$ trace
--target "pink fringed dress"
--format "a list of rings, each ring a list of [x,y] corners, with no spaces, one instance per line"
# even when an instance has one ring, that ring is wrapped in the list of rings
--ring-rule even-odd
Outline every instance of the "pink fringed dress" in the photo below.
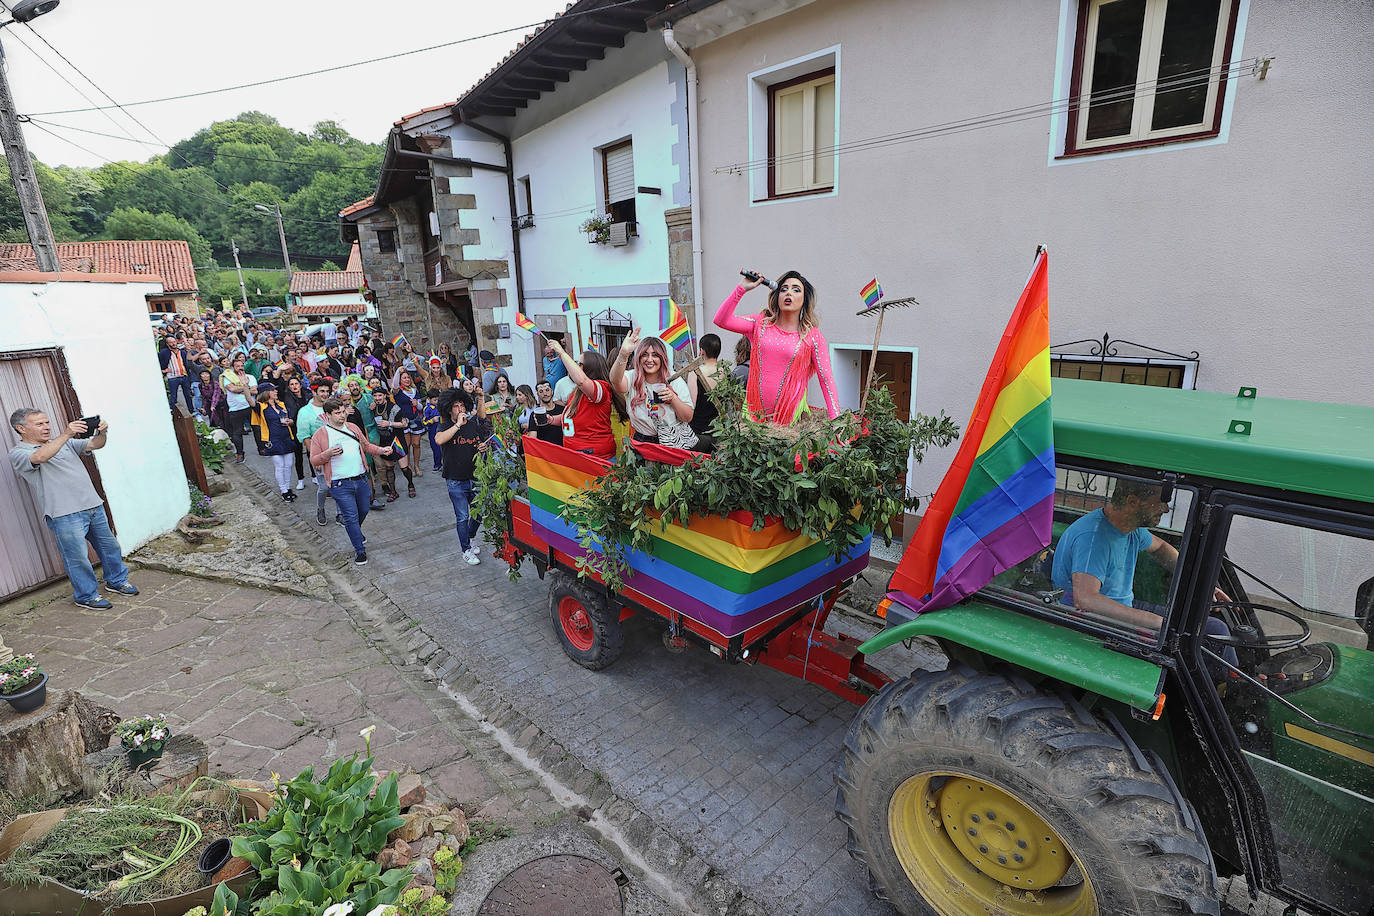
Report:
[[[793,422],[806,407],[806,392],[812,372],[817,375],[829,417],[833,419],[839,412],[826,339],[818,328],[813,327],[804,335],[782,330],[760,313],[738,316],[733,313],[747,289],[738,285],[717,310],[714,323],[722,329],[743,335],[749,339],[752,348],[751,369],[746,387],[746,405],[756,420],[786,424]]]

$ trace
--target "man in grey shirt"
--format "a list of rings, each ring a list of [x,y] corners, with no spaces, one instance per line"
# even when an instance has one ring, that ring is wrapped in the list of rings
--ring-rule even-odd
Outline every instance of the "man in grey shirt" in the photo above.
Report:
[[[49,418],[36,408],[24,407],[13,411],[9,422],[19,435],[21,441],[10,450],[9,457],[16,473],[28,483],[60,550],[66,572],[73,586],[75,602],[79,607],[102,610],[114,606],[99,594],[96,575],[88,557],[87,542],[94,547],[101,563],[107,591],[136,596],[140,591],[128,581],[129,571],[122,561],[122,550],[110,528],[108,518],[80,455],[106,445],[108,424],[102,421],[92,437],[78,439],[89,432],[83,420],[73,420],[62,434],[53,439]]]

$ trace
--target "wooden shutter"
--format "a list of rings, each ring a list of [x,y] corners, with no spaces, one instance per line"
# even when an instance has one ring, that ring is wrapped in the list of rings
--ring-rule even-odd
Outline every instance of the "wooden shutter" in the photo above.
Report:
[[[606,188],[606,205],[634,199],[636,190],[634,171],[632,142],[627,142],[603,150]]]

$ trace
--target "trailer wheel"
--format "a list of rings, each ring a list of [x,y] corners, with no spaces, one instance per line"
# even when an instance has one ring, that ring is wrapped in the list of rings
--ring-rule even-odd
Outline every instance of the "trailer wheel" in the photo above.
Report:
[[[1039,691],[1017,677],[999,673],[983,674],[961,665],[939,672],[920,672],[888,685],[865,705],[847,731],[838,779],[837,815],[848,828],[850,854],[868,868],[873,891],[905,914],[1046,914],[1080,916],[1102,914],[1219,913],[1215,869],[1192,807],[1172,789],[1159,764],[1073,701]]]
[[[608,607],[604,598],[573,577],[561,571],[556,571],[550,574],[550,613],[564,651],[577,663],[591,670],[600,670],[612,664],[622,653],[624,642],[623,633],[618,614]]]

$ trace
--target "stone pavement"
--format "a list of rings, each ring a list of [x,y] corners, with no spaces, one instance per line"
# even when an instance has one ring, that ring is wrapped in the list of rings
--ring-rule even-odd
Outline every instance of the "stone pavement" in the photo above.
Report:
[[[784,914],[887,914],[894,912],[870,894],[866,876],[845,852],[846,832],[833,816],[835,772],[843,733],[858,708],[822,689],[769,669],[723,663],[701,649],[670,654],[650,620],[627,621],[625,654],[601,673],[582,669],[563,654],[550,621],[546,587],[527,564],[524,579],[509,583],[506,567],[485,548],[481,565],[471,568],[461,561],[453,516],[441,477],[429,470],[428,447],[417,500],[404,497],[367,519],[369,566],[353,569],[346,535],[340,526],[315,527],[311,484],[295,504],[276,503],[272,512],[296,534],[316,540],[315,555],[395,609],[383,613],[416,627],[411,647],[453,691],[500,711],[523,745],[548,762],[550,749],[573,783],[589,772],[608,781],[613,796],[601,811],[655,867],[673,871],[706,895],[754,902],[765,912]],[[916,666],[943,667],[943,658],[918,649],[887,651],[874,660],[896,677]],[[266,499],[276,501],[269,460],[252,456],[234,473],[256,473]],[[829,628],[859,635],[872,624],[836,618]]]
[[[476,819],[489,819],[523,832],[551,824],[565,812],[481,730],[411,671],[393,665],[338,607],[328,602],[137,568],[131,578],[142,590],[138,597],[112,596],[116,608],[102,612],[74,607],[66,583],[0,605],[0,622],[7,644],[38,656],[54,688],[75,689],[124,716],[165,712],[174,733],[192,733],[209,746],[212,775],[268,779],[273,771],[287,776],[362,748],[361,728],[375,724],[372,745],[379,768],[414,769]],[[13,715],[5,705],[0,717]]]

